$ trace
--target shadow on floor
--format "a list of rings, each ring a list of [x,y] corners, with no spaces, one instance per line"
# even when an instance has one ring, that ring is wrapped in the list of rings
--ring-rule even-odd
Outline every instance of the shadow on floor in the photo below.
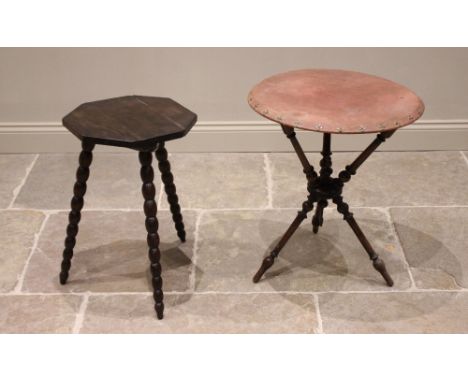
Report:
[[[152,292],[152,287],[147,243],[143,240],[122,240],[77,252],[73,258],[69,281],[66,286],[73,290],[87,290],[95,292]],[[189,285],[192,268],[192,262],[191,257],[179,247],[180,242],[160,243],[162,273],[165,291],[186,291]]]
[[[283,264],[278,266],[279,261],[266,273],[262,282],[267,282],[278,290],[283,290],[285,283],[284,279],[304,276],[303,269],[315,272],[318,277],[327,276],[335,276],[343,277],[343,284],[348,277],[357,277],[349,273],[345,255],[339,250],[338,237],[335,241],[330,235],[314,235],[309,224],[304,223],[288,243],[288,248],[279,256],[283,258]],[[453,282],[451,288],[440,287],[441,290],[450,289],[457,291],[460,287],[456,280],[462,280],[463,273],[461,265],[456,256],[439,240],[412,227],[399,224],[397,228],[399,232],[405,231],[405,234],[417,238],[410,250],[414,253],[423,254],[410,263],[413,273],[423,277],[431,277],[431,270],[435,271],[437,279],[446,278]],[[383,297],[387,303],[378,306],[380,316],[382,321],[393,321],[404,320],[428,314],[444,307],[448,303],[456,297],[456,293],[438,293],[436,287],[427,293],[411,294],[406,300],[403,292],[380,294],[374,295]],[[353,312],[349,316],[347,310],[330,308],[338,319],[341,313],[343,319],[366,322],[368,318],[363,310],[363,315]],[[362,249],[362,267],[368,267],[374,271],[364,249]],[[331,219],[324,224],[344,224],[339,220]],[[272,243],[265,255],[269,254],[278,241],[279,237]],[[334,304],[334,298],[329,298],[322,304]],[[337,284],[333,290],[340,290],[341,284]],[[295,303],[287,294],[283,297]],[[370,280],[369,283],[376,285],[376,280]],[[372,288],[366,288],[371,293],[376,291]],[[377,252],[381,252],[378,247],[374,245]],[[408,303],[408,309],[403,308]],[[395,288],[387,291],[394,292]],[[379,291],[386,292],[379,287]],[[415,282],[418,286],[418,277]],[[428,282],[434,282],[431,278]],[[362,305],[363,309],[367,307]]]

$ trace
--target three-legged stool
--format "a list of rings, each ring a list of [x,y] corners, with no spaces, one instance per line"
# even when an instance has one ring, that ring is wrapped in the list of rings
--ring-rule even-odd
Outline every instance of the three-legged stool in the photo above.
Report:
[[[197,116],[183,106],[168,98],[136,96],[127,96],[82,104],[63,118],[63,125],[82,141],[82,150],[80,156],[69,216],[59,282],[65,284],[68,278],[81,216],[92,157],[92,152],[96,144],[125,147],[139,151],[139,159],[141,166],[142,192],[144,199],[143,207],[146,218],[147,241],[149,249],[148,253],[151,266],[153,293],[157,317],[162,320],[164,309],[160,257],[157,212],[157,205],[155,199],[156,190],[153,182],[154,174],[152,166],[152,156],[154,151],[156,157],[177,233],[181,241],[185,241],[185,229],[167,153],[164,142],[185,136],[197,120]]]
[[[316,204],[316,210],[312,220],[313,232],[317,233],[323,222],[323,212],[331,200],[349,225],[366,251],[376,270],[381,274],[388,286],[393,286],[393,281],[386,269],[384,262],[374,250],[357,223],[342,196],[343,188],[364,162],[377,148],[399,128],[410,124],[417,120],[424,112],[424,105],[420,98],[407,88],[393,82],[377,77],[355,72],[336,70],[299,70],[273,76],[256,85],[249,94],[248,102],[255,111],[265,117],[280,124],[301,162],[307,181],[308,196],[297,216],[271,253],[263,261],[253,280],[256,284],[272,265],[282,249]],[[331,134],[363,134],[365,133],[378,133],[374,141],[349,165],[335,177],[331,176],[333,172],[332,167]],[[323,133],[322,158],[318,175],[308,160],[294,132],[295,128]]]

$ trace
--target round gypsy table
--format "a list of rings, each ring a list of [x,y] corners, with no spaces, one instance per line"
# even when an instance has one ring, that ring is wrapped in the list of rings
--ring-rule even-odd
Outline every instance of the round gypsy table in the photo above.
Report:
[[[383,277],[389,286],[393,286],[393,281],[384,264],[372,247],[349,210],[349,206],[343,201],[342,192],[344,184],[349,181],[366,159],[388,138],[398,129],[416,121],[424,113],[424,105],[421,99],[409,89],[392,81],[362,73],[340,70],[321,70],[308,69],[282,73],[266,79],[255,86],[248,96],[249,105],[262,116],[280,124],[299,158],[308,182],[308,195],[297,216],[271,253],[264,261],[252,281],[258,282],[266,271],[270,268],[281,250],[316,204],[316,210],[312,220],[313,232],[317,233],[319,228],[323,223],[323,211],[328,205],[328,200],[332,200],[351,227],[368,254],[375,268]],[[331,134],[365,134],[378,133],[375,139],[354,161],[338,174],[338,177],[332,177],[331,142]],[[323,147],[319,173],[316,172],[304,153],[294,131],[295,128],[323,133]]]

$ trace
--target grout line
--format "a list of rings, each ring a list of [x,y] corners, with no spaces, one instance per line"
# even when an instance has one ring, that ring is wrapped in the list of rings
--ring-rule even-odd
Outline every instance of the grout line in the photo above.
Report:
[[[159,188],[159,192],[157,206],[157,210],[159,211],[161,210],[162,198],[163,193],[165,193],[164,189],[164,185],[161,181],[161,186]]]
[[[405,206],[401,205],[402,206],[353,206],[352,210],[360,209],[383,210],[387,208],[464,208],[468,208],[468,205],[409,205]],[[263,211],[268,210],[271,208],[263,207],[239,207],[237,208],[183,208],[184,211],[200,212],[201,211],[215,212],[232,211]],[[90,212],[142,212],[143,208],[83,208],[83,213]],[[65,209],[54,209],[22,208],[11,207],[13,208],[8,208],[0,209],[0,212],[9,210],[18,211],[36,211],[50,214],[64,212],[70,212],[69,208]],[[300,206],[299,204],[295,207],[273,207],[274,210],[296,211]],[[170,211],[166,208],[158,208],[158,211]]]
[[[42,223],[37,233],[35,233],[32,247],[31,248],[30,252],[26,261],[21,274],[14,289],[15,292],[21,292],[21,290],[23,286],[25,275],[31,259],[36,249],[38,244],[39,238],[48,220],[49,220],[50,214],[47,214],[42,222]]]
[[[197,255],[198,251],[199,239],[199,228],[202,216],[204,213],[203,209],[202,211],[199,211],[195,222],[194,233],[193,253],[192,256],[192,269],[189,278],[189,287],[190,291],[195,292],[196,282]]]
[[[272,209],[273,207],[273,183],[272,178],[271,163],[269,157],[267,153],[263,153],[264,159],[264,169],[266,177],[267,200],[268,201],[267,208],[268,209]]]
[[[329,294],[341,294],[345,295],[350,294],[400,294],[423,293],[468,293],[468,288],[454,289],[418,289],[412,290],[408,289],[402,290],[396,290],[388,288],[390,290],[361,290],[349,291],[337,290],[315,291],[282,291],[278,290],[270,291],[194,291],[187,290],[185,291],[172,291],[164,292],[164,296],[175,295],[173,296],[184,295],[258,295],[263,294],[267,295],[271,294],[278,295],[309,295],[311,296]],[[153,292],[93,292],[87,291],[85,292],[52,292],[48,293],[44,292],[14,292],[0,293],[0,296],[64,296],[68,295],[83,296],[88,295],[88,297],[95,296],[126,296],[130,295],[143,296],[153,296]]]
[[[457,293],[461,292],[468,293],[468,288],[454,289],[420,289],[412,290],[408,289],[400,290],[394,289],[389,287],[388,290],[360,290],[352,291],[336,290],[314,291],[281,291],[279,290],[271,291],[204,291],[194,292],[195,295],[215,294],[224,294],[228,295],[232,294],[237,295],[274,294],[304,295],[319,295],[332,293],[337,294],[374,294],[417,293],[449,292]],[[189,294],[186,292],[169,292],[166,294]]]
[[[34,158],[30,164],[26,169],[26,173],[24,177],[20,183],[13,191],[13,197],[7,208],[7,209],[11,209],[18,196],[28,177],[37,160],[40,154],[36,154]]]
[[[13,208],[8,208],[0,209],[0,212],[9,211],[28,211],[41,212],[45,214],[52,214],[68,211],[70,210],[60,209],[50,209],[30,208],[19,207],[21,208],[13,207],[11,207]]]
[[[317,328],[317,334],[323,334],[323,323],[319,305],[319,296],[316,294],[314,294],[314,303],[316,311],[318,327]]]
[[[405,205],[407,206],[403,205],[398,206],[398,205],[393,206],[389,205],[391,206],[386,206],[366,207],[353,207],[353,209],[356,208],[383,208],[381,209],[390,208],[403,208],[407,209],[408,208],[461,208],[468,207],[468,205]]]
[[[144,295],[153,296],[153,292],[148,291],[146,292],[128,292],[124,291],[118,292],[101,292],[83,291],[79,292],[67,291],[62,292],[14,292],[0,293],[0,296],[68,296],[66,295],[75,296],[83,296],[88,295],[88,297],[93,296],[104,296],[127,295]],[[191,294],[191,291],[177,292],[164,292],[164,295],[177,294]]]
[[[78,312],[75,321],[72,333],[75,334],[79,334],[82,327],[83,326],[84,318],[87,309],[89,298],[89,294],[85,293]]]
[[[465,162],[467,165],[468,167],[468,159],[464,152],[462,151],[460,151],[461,156],[464,158]]]
[[[454,289],[424,289],[410,290],[408,289],[400,290],[388,288],[390,290],[363,290],[351,291],[337,290],[315,291],[248,291],[244,292],[228,291],[204,291],[194,292],[194,294],[263,294],[289,294],[293,295],[296,294],[316,295],[332,293],[339,294],[378,294],[401,293],[411,293],[416,292],[420,293],[435,292],[468,292],[468,288]],[[167,292],[174,294],[187,294],[187,292]]]
[[[391,230],[396,239],[397,244],[399,247],[403,256],[403,261],[407,268],[407,271],[410,279],[411,285],[411,286],[410,290],[414,290],[417,289],[416,286],[409,262],[408,262],[406,254],[404,250],[394,222],[390,212],[390,208],[384,208],[386,209],[382,209],[387,218]]]

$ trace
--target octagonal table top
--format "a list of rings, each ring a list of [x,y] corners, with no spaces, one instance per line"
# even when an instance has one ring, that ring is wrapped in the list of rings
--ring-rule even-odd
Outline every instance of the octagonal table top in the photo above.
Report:
[[[255,86],[249,94],[248,99],[249,105],[259,114],[282,125],[301,129],[329,133],[360,134],[394,130],[413,123],[423,114],[425,106],[422,100],[411,90],[394,82],[375,76],[357,72],[341,70],[313,69],[304,69],[278,74],[264,80]]]
[[[185,136],[197,120],[197,115],[178,103],[169,98],[132,95],[107,99],[85,103],[79,106],[63,118],[63,125],[81,140],[85,139],[98,144],[126,147],[140,150],[145,149],[151,149],[161,142],[178,138]]]

